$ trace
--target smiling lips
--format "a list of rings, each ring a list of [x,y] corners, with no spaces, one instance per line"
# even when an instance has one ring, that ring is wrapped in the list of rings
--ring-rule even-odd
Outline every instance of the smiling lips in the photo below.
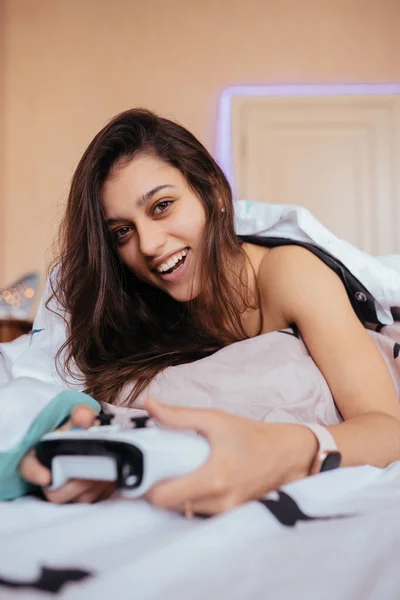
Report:
[[[180,268],[184,264],[187,253],[187,249],[183,249],[185,250],[179,252],[174,255],[167,261],[156,267],[156,271],[161,275],[174,272]]]

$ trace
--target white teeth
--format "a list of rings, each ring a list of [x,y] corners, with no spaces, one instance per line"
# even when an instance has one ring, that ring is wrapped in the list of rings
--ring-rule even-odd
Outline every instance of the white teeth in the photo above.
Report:
[[[187,251],[183,249],[183,251],[178,253],[169,260],[168,262],[164,263],[158,267],[157,266],[157,271],[162,273],[170,269],[177,264],[177,262],[187,255]]]
[[[171,268],[180,260],[176,257],[174,258],[173,258],[168,262],[169,268]]]

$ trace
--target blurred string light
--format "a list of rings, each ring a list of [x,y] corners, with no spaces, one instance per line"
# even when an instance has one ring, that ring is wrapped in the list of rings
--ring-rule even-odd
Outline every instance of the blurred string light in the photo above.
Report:
[[[217,127],[215,146],[215,158],[224,172],[233,190],[235,190],[233,159],[232,128],[232,102],[234,97],[301,97],[310,96],[314,97],[323,96],[358,95],[400,95],[400,84],[351,84],[317,85],[312,84],[308,85],[236,85],[228,87],[222,91],[219,101]]]
[[[0,319],[8,319],[29,320],[33,317],[32,313],[37,294],[39,289],[40,279],[39,273],[33,272],[21,278],[5,289],[0,289]]]

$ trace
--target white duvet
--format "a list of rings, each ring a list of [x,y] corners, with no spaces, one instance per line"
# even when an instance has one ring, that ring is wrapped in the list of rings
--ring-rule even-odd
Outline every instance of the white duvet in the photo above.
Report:
[[[141,500],[124,500],[116,497],[95,505],[52,505],[33,498],[26,498],[0,505],[0,600],[18,599],[107,600],[113,599],[164,600],[260,600],[398,600],[400,596],[400,461],[382,470],[371,467],[346,468],[325,473],[290,484],[283,489],[285,495],[279,499],[277,492],[270,494],[265,504],[253,502],[215,518],[187,520],[180,515],[153,508]]]

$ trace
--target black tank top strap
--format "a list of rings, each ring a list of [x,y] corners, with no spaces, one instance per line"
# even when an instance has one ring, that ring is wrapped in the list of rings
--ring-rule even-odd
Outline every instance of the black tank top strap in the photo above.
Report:
[[[287,245],[294,245],[304,247],[315,255],[336,273],[340,278],[344,285],[352,306],[359,319],[363,324],[367,323],[376,324],[380,323],[377,316],[373,297],[370,293],[342,262],[332,255],[319,247],[312,244],[284,238],[254,235],[242,235],[238,237],[244,242],[260,246],[269,247],[273,247]]]

